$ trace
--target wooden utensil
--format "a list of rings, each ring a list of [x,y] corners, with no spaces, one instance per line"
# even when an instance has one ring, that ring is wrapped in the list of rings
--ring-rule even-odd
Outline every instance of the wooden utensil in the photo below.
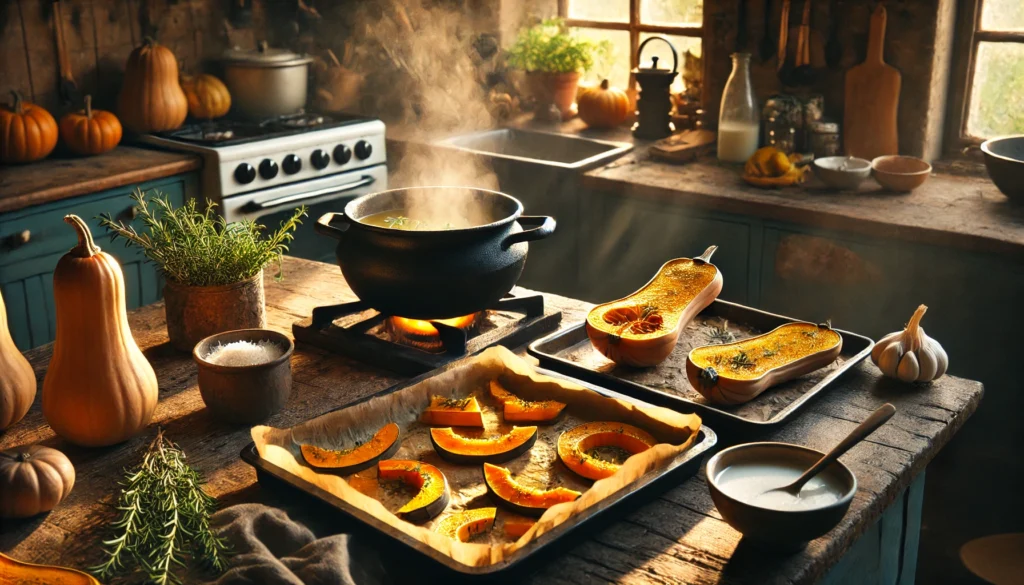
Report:
[[[777,71],[781,71],[785,65],[786,61],[789,25],[789,16],[791,4],[791,0],[783,0],[780,18],[780,27],[779,42],[777,52]]]
[[[63,29],[64,21],[62,11],[62,3],[58,1],[53,3],[53,13],[60,75],[59,94],[65,104],[77,103],[80,97],[78,93],[76,84],[73,78],[72,71],[66,45]]]
[[[879,156],[898,153],[897,117],[898,103],[901,85],[901,76],[898,70],[884,63],[883,55],[886,21],[886,9],[880,3],[872,15],[868,43],[868,52],[865,62],[850,69],[846,74],[845,85],[844,146],[847,155],[871,160]]]

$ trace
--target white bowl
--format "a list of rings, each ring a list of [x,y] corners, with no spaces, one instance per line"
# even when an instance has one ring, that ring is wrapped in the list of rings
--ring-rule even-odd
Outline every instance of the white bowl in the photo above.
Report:
[[[861,158],[841,156],[832,156],[813,160],[815,175],[831,188],[841,190],[856,190],[863,181],[871,174],[872,166],[870,161]]]

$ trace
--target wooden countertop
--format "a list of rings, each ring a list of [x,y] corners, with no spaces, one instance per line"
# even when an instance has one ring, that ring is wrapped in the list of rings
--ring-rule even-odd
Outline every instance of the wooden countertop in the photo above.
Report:
[[[198,155],[122,145],[107,153],[92,157],[64,157],[55,156],[32,164],[12,166],[0,166],[0,213],[15,211],[27,207],[174,175],[198,169],[202,166],[202,160]]]
[[[740,535],[727,525],[713,505],[701,475],[684,482],[580,544],[562,551],[559,561],[541,567],[529,583],[690,583],[694,584],[773,583],[801,584],[814,582],[828,571],[854,542],[908,486],[974,411],[982,395],[981,383],[948,376],[931,385],[912,389],[881,378],[872,365],[865,362],[783,428],[767,432],[762,438],[803,444],[826,451],[882,402],[893,402],[898,412],[891,421],[841,459],[856,472],[860,486],[848,514],[836,529],[813,542],[802,552],[790,556],[761,553],[740,542]],[[0,537],[0,551],[23,561],[89,567],[101,560],[101,539],[109,538],[110,524],[117,514],[113,507],[123,469],[135,465],[159,424],[187,452],[190,461],[210,481],[206,489],[224,505],[253,501],[285,507],[294,515],[311,514],[308,509],[258,484],[253,469],[238,458],[240,450],[250,442],[249,427],[220,424],[206,412],[197,387],[196,370],[190,356],[175,352],[168,344],[161,303],[135,310],[129,317],[133,333],[157,372],[161,397],[152,424],[145,432],[122,445],[101,449],[75,448],[56,437],[41,416],[39,394],[27,417],[0,436],[0,448],[39,442],[62,450],[73,460],[78,477],[69,498],[48,515],[21,521],[6,521]],[[400,376],[300,345],[292,358],[294,389],[283,411],[270,418],[267,424],[284,428],[365,397],[400,381]],[[309,314],[313,307],[356,299],[335,266],[287,258],[282,283],[267,275],[266,294],[269,327],[288,333],[293,322]],[[564,297],[545,295],[545,301],[563,312],[563,324],[581,321],[590,305]],[[51,350],[50,345],[27,352],[41,385]],[[334,516],[320,520],[335,530],[345,529]],[[718,429],[722,444],[737,440]]]

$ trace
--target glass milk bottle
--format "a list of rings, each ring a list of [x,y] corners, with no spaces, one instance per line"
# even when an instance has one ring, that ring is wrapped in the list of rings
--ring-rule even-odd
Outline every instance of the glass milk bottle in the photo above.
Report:
[[[717,156],[720,161],[731,162],[744,162],[757,150],[759,138],[759,117],[750,76],[750,53],[734,53],[732,56],[733,68],[724,90],[721,103],[717,141]]]

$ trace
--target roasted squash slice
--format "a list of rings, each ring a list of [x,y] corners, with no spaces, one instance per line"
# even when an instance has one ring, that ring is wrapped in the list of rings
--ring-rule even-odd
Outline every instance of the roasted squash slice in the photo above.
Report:
[[[400,445],[399,436],[401,431],[396,423],[389,423],[378,430],[370,440],[351,449],[345,450],[332,450],[310,445],[302,444],[300,448],[303,457],[310,466],[318,468],[330,469],[341,474],[355,473],[373,466],[381,459],[387,459],[394,455]]]
[[[0,585],[100,585],[99,581],[84,572],[69,568],[22,562],[0,553]]]
[[[489,491],[502,505],[519,513],[532,516],[540,516],[547,509],[556,504],[573,501],[580,497],[580,492],[563,487],[559,487],[549,490],[543,490],[529,487],[522,484],[513,479],[510,471],[506,468],[484,462],[483,467],[485,482]]]
[[[437,467],[422,462],[409,460],[383,460],[378,463],[378,481],[400,480],[418,490],[417,494],[397,511],[396,515],[410,522],[422,523],[438,515],[447,507],[450,497],[449,485],[445,476]]]
[[[559,416],[567,404],[551,400],[541,401],[525,401],[507,390],[496,380],[491,380],[489,387],[491,396],[503,405],[503,417],[506,422],[525,422],[548,423],[553,422]]]
[[[435,449],[442,458],[457,463],[496,463],[510,460],[527,451],[535,444],[537,437],[537,426],[520,427],[516,426],[506,434],[489,438],[472,438],[456,434],[451,428],[435,428],[430,431],[431,441]]]
[[[461,399],[448,398],[441,396],[433,395],[429,406],[423,412],[420,419],[424,424],[440,426],[450,426],[483,427],[483,421],[480,407],[475,397],[469,397]]]
[[[592,450],[604,447],[611,447],[620,449],[631,455],[645,451],[657,444],[657,440],[647,432],[634,426],[623,423],[611,422],[590,422],[578,426],[564,432],[560,435],[557,448],[559,457],[570,470],[585,478],[596,480],[611,476],[619,469],[620,464],[598,458],[588,453]]]
[[[798,322],[783,325],[766,334],[732,343],[694,348],[688,356],[686,366],[688,379],[693,388],[715,404],[741,404],[754,398],[770,387],[814,371],[833,362],[842,350],[842,337],[827,324],[817,324]]]
[[[681,331],[694,317],[716,299],[723,287],[722,273],[709,261],[718,246],[710,246],[700,257],[674,259],[664,264],[656,275],[643,287],[627,297],[597,306],[589,312],[586,323],[587,333],[594,347],[609,359],[617,363],[638,367],[650,367],[662,362],[671,354],[676,345]]]
[[[514,538],[518,538],[525,534],[536,522],[536,519],[512,514],[503,514],[502,518],[503,522],[503,531],[505,535]]]
[[[487,507],[457,512],[442,519],[436,527],[435,531],[450,538],[464,542],[468,542],[473,536],[490,530],[493,525],[496,515],[496,507]]]

